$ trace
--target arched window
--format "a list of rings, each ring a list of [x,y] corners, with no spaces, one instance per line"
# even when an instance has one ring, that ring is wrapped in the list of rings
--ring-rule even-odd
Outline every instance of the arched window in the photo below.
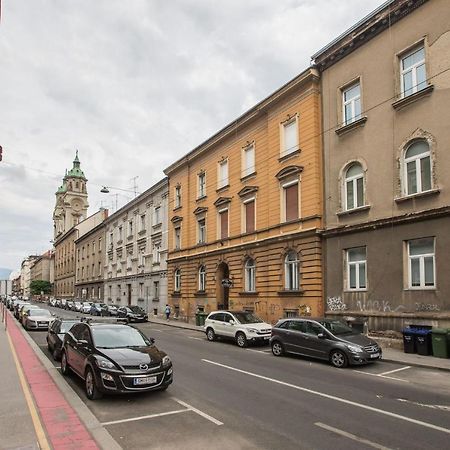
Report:
[[[298,258],[297,253],[293,251],[289,251],[285,258],[284,266],[285,272],[285,290],[299,290],[299,262]]]
[[[252,258],[248,258],[245,263],[244,271],[245,273],[245,285],[244,287],[246,292],[255,292],[256,290],[256,271],[255,262]]]
[[[201,291],[205,291],[206,289],[206,271],[205,266],[201,265],[198,271],[198,290]]]
[[[176,269],[174,273],[174,291],[178,292],[179,291],[181,290],[181,271],[180,269]]]
[[[431,162],[429,144],[424,140],[418,140],[409,145],[404,154],[404,192],[406,195],[410,195],[427,191],[432,189],[431,182]]]
[[[349,166],[345,172],[345,183],[344,187],[345,195],[345,210],[349,210],[364,206],[365,202],[364,195],[364,174],[362,166],[358,163],[354,163]]]

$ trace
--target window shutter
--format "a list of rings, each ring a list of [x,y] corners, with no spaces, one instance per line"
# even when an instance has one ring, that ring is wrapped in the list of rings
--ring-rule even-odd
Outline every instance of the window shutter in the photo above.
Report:
[[[285,125],[284,126],[284,153],[287,154],[293,152],[297,150],[298,144],[297,125],[297,121],[295,120]]]
[[[255,201],[251,201],[245,204],[245,209],[246,231],[247,233],[254,232],[255,230]]]
[[[221,239],[224,239],[228,237],[228,210],[226,210],[222,212],[220,214],[221,236]]]
[[[285,203],[286,211],[286,221],[298,219],[299,216],[298,211],[298,184],[294,184],[285,188],[285,197],[286,205]]]

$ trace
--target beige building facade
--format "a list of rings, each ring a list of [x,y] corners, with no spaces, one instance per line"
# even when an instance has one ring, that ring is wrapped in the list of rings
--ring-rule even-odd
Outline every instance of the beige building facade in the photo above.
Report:
[[[104,225],[106,247],[104,273],[104,301],[118,306],[133,305],[138,305],[151,314],[158,315],[162,314],[167,301],[167,271],[168,197],[168,188],[167,179],[165,178],[141,194],[110,216]]]
[[[322,182],[320,99],[318,71],[307,69],[284,86],[231,123],[165,170],[169,178],[169,244],[168,277],[169,300],[177,316],[192,323],[197,311],[209,312],[218,309],[245,310],[254,312],[269,322],[275,322],[279,317],[322,314],[322,257],[319,231],[322,226]]]
[[[38,280],[48,281],[53,284],[54,282],[54,253],[51,249],[43,254],[36,260],[31,268],[31,281]]]
[[[450,102],[450,9],[447,0],[393,0],[386,3],[312,57],[321,74],[323,119],[325,208],[324,259],[326,269],[326,309],[329,314],[369,317],[369,328],[400,330],[405,324],[450,325],[449,277],[450,263],[449,255],[450,195],[449,183],[450,165],[448,114]]]
[[[75,240],[76,262],[75,297],[79,299],[87,299],[93,301],[103,301],[104,297],[103,291],[104,281],[105,249],[105,228],[104,221],[83,235],[79,238]]]

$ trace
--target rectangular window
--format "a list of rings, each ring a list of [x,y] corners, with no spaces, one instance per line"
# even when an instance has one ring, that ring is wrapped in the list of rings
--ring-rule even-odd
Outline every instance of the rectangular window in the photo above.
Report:
[[[99,237],[98,242],[98,252],[101,253],[102,251],[102,239],[103,238]]]
[[[118,241],[122,241],[123,238],[122,233],[122,227],[121,225],[118,229]]]
[[[348,88],[344,90],[342,94],[343,98],[343,111],[344,125],[349,124],[361,118],[361,105],[360,84],[358,81],[357,83]]]
[[[175,187],[175,208],[181,207],[181,186],[179,185]]]
[[[245,177],[255,172],[255,148],[254,144],[251,144],[243,148],[243,162],[242,177]]]
[[[294,182],[296,183],[283,186],[284,201],[285,213],[285,221],[295,220],[299,218],[299,207],[298,182]]]
[[[155,207],[154,212],[153,221],[153,225],[155,226],[160,224],[161,222],[161,207],[159,206],[157,207]]]
[[[282,125],[282,134],[283,132],[282,141],[282,145],[281,156],[285,156],[298,150],[299,147],[298,142],[298,124],[297,117],[293,118],[295,119],[290,120]]]
[[[219,211],[220,232],[220,239],[224,239],[228,238],[229,234],[228,225],[229,216],[228,209],[224,209]]]
[[[154,297],[155,299],[159,298],[159,281],[154,281],[153,283],[153,287]]]
[[[401,87],[401,93],[402,97],[406,97],[419,91],[427,87],[425,57],[425,51],[423,45],[401,57],[400,65]]]
[[[435,288],[435,245],[434,238],[423,238],[421,239],[412,240],[407,242],[408,250],[409,288],[423,289],[424,288]]]
[[[110,236],[110,242],[109,243],[111,247],[113,244],[113,234],[111,231]]]
[[[153,250],[153,263],[155,264],[159,264],[160,262],[160,251],[161,245],[162,244],[158,243],[154,245]]]
[[[133,230],[134,232],[133,226],[133,222],[131,219],[128,223],[128,236],[133,236]]]
[[[94,246],[96,245],[95,240],[92,244],[92,254],[95,254],[96,247]]]
[[[206,173],[204,172],[200,172],[202,173],[198,174],[198,198],[202,198],[202,197],[206,196]]]
[[[219,189],[228,185],[228,160],[224,160],[224,161],[219,162],[218,171],[218,181],[217,188]]]
[[[359,290],[366,289],[366,247],[360,247],[358,248],[349,249],[346,251],[347,267],[347,286],[348,290]]]
[[[145,214],[144,214],[140,216],[140,231],[142,232],[146,230],[146,218]]]
[[[198,243],[205,243],[206,241],[206,222],[205,218],[203,218],[198,220]]]
[[[176,249],[180,249],[181,247],[181,228],[182,227],[178,226],[174,228],[174,248]]]
[[[101,262],[98,262],[98,276],[101,277],[102,273],[102,271]]]
[[[245,219],[245,232],[247,233],[251,233],[255,231],[255,200],[253,199],[244,203]]]

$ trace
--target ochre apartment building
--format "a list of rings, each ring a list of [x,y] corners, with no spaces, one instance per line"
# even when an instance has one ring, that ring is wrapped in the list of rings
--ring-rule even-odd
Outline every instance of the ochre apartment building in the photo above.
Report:
[[[183,320],[193,321],[196,311],[208,312],[218,309],[245,310],[254,312],[267,321],[274,322],[281,317],[303,315],[323,315],[321,249],[319,231],[322,226],[322,181],[320,99],[318,71],[309,68],[166,169],[169,180],[169,211],[168,296],[176,314]]]

